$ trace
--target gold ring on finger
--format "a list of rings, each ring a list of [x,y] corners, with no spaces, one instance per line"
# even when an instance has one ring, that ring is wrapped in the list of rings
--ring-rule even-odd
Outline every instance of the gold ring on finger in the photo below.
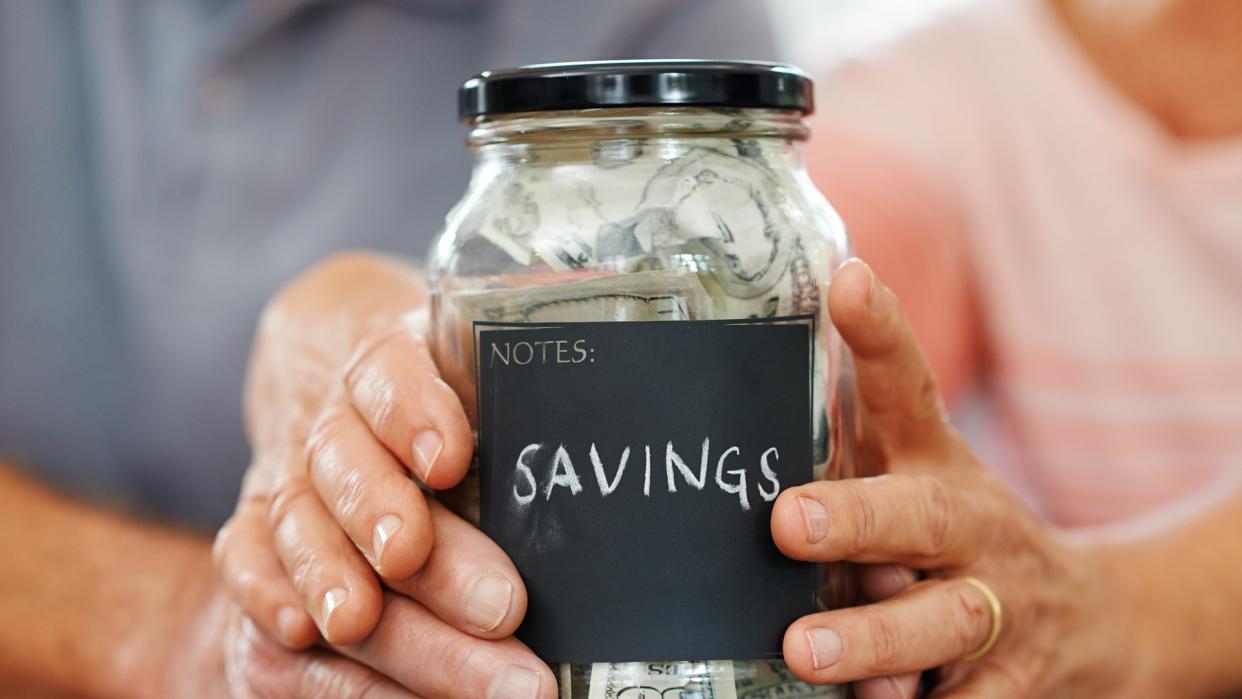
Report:
[[[990,608],[992,617],[991,628],[987,637],[980,647],[960,659],[964,661],[972,661],[977,660],[987,654],[996,644],[1001,634],[1002,628],[1002,607],[999,599],[989,586],[977,578],[970,576],[963,576],[958,579],[977,589],[985,598]]]

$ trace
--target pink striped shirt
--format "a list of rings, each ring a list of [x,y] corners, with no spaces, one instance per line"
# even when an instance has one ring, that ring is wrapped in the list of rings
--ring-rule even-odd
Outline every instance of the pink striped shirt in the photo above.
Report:
[[[982,385],[989,405],[993,462],[1049,520],[1069,527],[1115,522],[1236,481],[1242,473],[1242,139],[1194,144],[1177,141],[1097,74],[1045,5],[1036,0],[995,0],[954,15],[866,58],[821,76],[818,122],[809,157],[812,173],[845,218],[861,254],[901,296],[950,399]]]

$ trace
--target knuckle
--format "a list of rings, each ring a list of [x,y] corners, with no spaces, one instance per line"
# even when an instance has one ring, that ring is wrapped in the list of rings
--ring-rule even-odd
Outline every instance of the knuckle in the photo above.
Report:
[[[859,552],[869,550],[874,544],[876,537],[876,511],[874,502],[870,494],[858,484],[852,484],[852,487],[846,488],[847,506],[853,515],[852,519],[853,525],[852,540],[848,542],[851,552]]]
[[[232,532],[231,528],[234,518],[230,517],[220,528],[217,532],[213,540],[211,551],[213,563],[218,570],[222,570],[226,560],[232,556]]]
[[[448,658],[447,667],[452,668],[451,676],[460,677],[467,677],[474,663],[477,653],[476,649],[472,647],[473,644],[464,644],[454,648],[447,653]]]
[[[255,630],[243,631],[232,629],[225,644],[223,668],[230,696],[234,699],[263,699],[287,696],[287,676],[291,663],[288,656],[264,639]]]
[[[329,508],[342,523],[351,522],[361,509],[364,516],[366,508],[367,480],[362,470],[358,468],[347,468],[342,470],[335,480],[333,490],[328,504]]]
[[[990,630],[990,608],[984,603],[977,599],[977,594],[971,594],[964,586],[956,586],[946,593],[950,596],[949,605],[953,610],[951,625],[953,640],[961,655],[970,653],[981,647],[985,641]]]
[[[350,401],[366,419],[376,434],[387,434],[393,429],[398,403],[396,385],[378,349],[392,339],[394,333],[387,333],[374,341],[362,345],[347,365],[343,379]]]
[[[939,557],[945,554],[951,546],[956,519],[958,515],[956,502],[944,481],[934,476],[921,476],[918,485],[924,494],[923,503],[923,530],[925,534],[921,553],[929,557]]]
[[[310,498],[316,497],[311,485],[305,478],[294,478],[286,482],[277,492],[269,503],[268,515],[271,528],[274,532],[280,531],[290,520],[291,515]]]
[[[322,414],[312,427],[305,443],[305,456],[310,471],[324,473],[336,464],[335,452],[337,445],[345,436],[349,428],[349,417],[345,411],[332,409]]]
[[[260,312],[256,328],[256,337],[257,343],[262,344],[264,340],[279,333],[280,329],[285,325],[285,316],[289,313],[290,299],[293,293],[289,287],[285,287],[277,292],[272,298],[265,303]]]
[[[866,622],[867,642],[870,653],[864,670],[869,674],[887,673],[897,667],[902,657],[904,646],[904,639],[899,626],[890,615],[882,613],[871,614]]]
[[[488,665],[485,658],[480,655],[478,643],[470,641],[462,642],[448,642],[441,648],[440,667],[445,668],[447,672],[446,676],[456,678],[464,685],[470,683],[472,679],[478,676],[479,667]]]
[[[941,421],[944,413],[943,405],[937,377],[932,371],[926,370],[915,391],[915,401],[920,413],[931,420]]]
[[[317,659],[309,662],[305,672],[301,676],[301,696],[307,699],[364,699],[369,696],[374,697],[380,685],[379,677],[370,673],[348,673],[327,662]]]

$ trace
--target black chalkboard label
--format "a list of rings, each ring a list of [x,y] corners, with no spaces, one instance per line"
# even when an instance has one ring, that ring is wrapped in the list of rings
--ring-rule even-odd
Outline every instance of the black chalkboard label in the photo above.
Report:
[[[774,499],[781,490],[809,481],[812,475],[811,391],[814,327],[812,316],[751,321],[615,322],[550,324],[474,324],[478,375],[481,526],[513,559],[530,593],[528,611],[517,636],[548,662],[575,662],[779,658],[784,630],[795,619],[814,610],[815,574],[811,565],[784,558],[771,540],[769,519]]]

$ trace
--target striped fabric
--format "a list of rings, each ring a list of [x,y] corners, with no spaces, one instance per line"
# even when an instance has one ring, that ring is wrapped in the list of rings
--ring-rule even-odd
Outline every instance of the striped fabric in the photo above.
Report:
[[[1200,144],[1179,143],[1102,81],[1039,0],[997,0],[957,13],[878,53],[822,76],[818,124],[809,155],[812,174],[844,216],[860,251],[902,298],[950,399],[984,393],[988,430],[973,433],[997,466],[1049,521],[1071,527],[1122,521],[1237,482],[1242,474],[1242,139]]]

